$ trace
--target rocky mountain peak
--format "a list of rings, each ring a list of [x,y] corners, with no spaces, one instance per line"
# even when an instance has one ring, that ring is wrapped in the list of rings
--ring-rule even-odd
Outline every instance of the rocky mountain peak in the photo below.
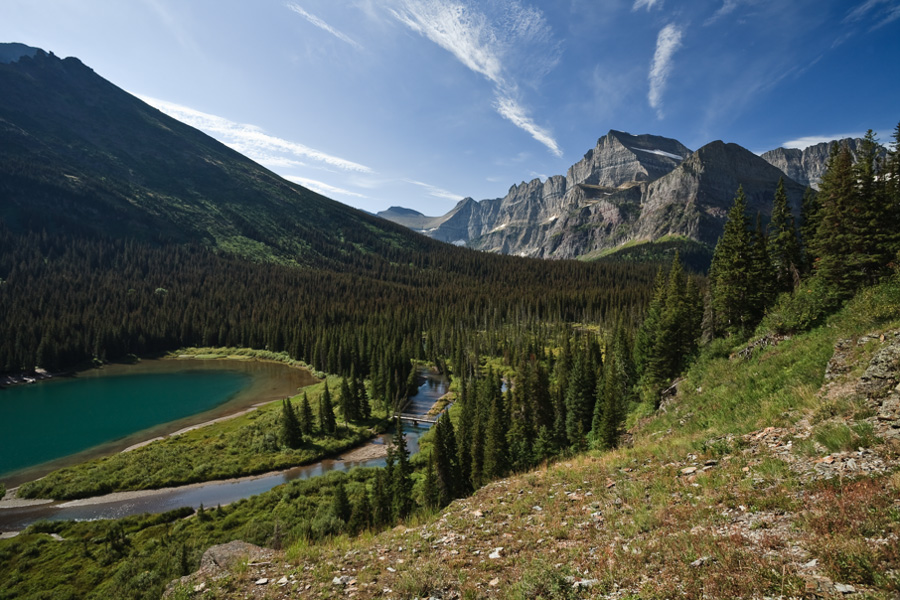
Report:
[[[4,64],[8,64],[16,62],[23,57],[33,57],[39,52],[44,52],[38,48],[32,47],[19,43],[0,43],[0,63]]]
[[[837,144],[847,144],[855,157],[862,139],[857,138],[847,138],[837,141],[823,142],[803,149],[789,148],[779,148],[763,153],[761,157],[782,171],[789,177],[803,185],[808,185],[817,190],[826,169],[828,159],[832,145]]]
[[[571,188],[577,185],[586,185],[610,188],[616,188],[636,182],[647,182],[655,180],[674,169],[691,151],[676,140],[647,134],[635,135],[611,129],[607,135],[599,139],[595,148],[588,151],[582,160],[570,167],[566,175],[567,187]]]

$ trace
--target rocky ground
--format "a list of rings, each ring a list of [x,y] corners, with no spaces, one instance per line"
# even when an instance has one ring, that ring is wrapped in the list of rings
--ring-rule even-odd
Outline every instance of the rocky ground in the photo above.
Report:
[[[900,378],[900,331],[838,341],[818,395],[820,412],[799,417],[792,427],[766,427],[744,434],[707,439],[704,452],[687,452],[674,460],[636,431],[634,447],[600,455],[584,455],[488,485],[470,498],[456,501],[433,518],[353,540],[341,538],[328,545],[297,545],[282,553],[243,545],[238,559],[220,567],[221,546],[209,550],[200,571],[171,586],[169,597],[220,598],[470,598],[481,597],[714,598],[737,597],[774,598],[900,598]]]

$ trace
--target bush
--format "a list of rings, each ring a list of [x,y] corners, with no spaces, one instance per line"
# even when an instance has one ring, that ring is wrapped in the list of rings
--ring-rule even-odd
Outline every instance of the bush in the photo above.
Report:
[[[826,283],[819,277],[813,276],[802,282],[793,293],[786,293],[779,296],[774,306],[768,311],[759,328],[760,330],[783,334],[805,331],[823,323],[826,317],[839,307],[840,302]]]

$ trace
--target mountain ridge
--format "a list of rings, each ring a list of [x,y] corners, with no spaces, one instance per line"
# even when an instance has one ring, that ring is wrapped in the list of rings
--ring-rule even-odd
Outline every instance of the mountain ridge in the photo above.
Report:
[[[387,211],[378,215],[412,228],[428,236],[487,251],[543,258],[578,258],[612,250],[624,244],[652,242],[671,236],[688,239],[711,248],[721,234],[724,216],[740,184],[744,186],[752,211],[767,220],[778,179],[784,176],[793,213],[798,217],[803,185],[817,185],[824,171],[832,141],[798,151],[779,149],[757,156],[737,144],[713,141],[694,152],[676,140],[648,134],[634,135],[612,129],[563,175],[514,184],[503,198],[475,201],[468,198],[441,217],[420,216],[415,222]],[[859,140],[846,140],[854,150]]]

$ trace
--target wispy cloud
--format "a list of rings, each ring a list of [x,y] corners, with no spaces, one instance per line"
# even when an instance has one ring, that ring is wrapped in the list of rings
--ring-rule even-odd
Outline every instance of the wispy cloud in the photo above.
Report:
[[[515,100],[509,96],[498,95],[496,103],[496,108],[500,115],[528,133],[536,140],[546,146],[555,156],[562,157],[562,152],[557,143],[550,132],[544,128],[536,124],[528,115],[525,109]]]
[[[543,144],[556,156],[561,156],[561,150],[547,129],[536,124],[520,101],[519,71],[538,79],[554,68],[559,61],[559,45],[554,41],[552,32],[541,11],[530,7],[524,7],[515,0],[503,3],[492,1],[468,4],[451,0],[398,0],[396,9],[388,9],[397,21],[451,53],[470,70],[483,76],[494,85],[496,98],[494,106],[499,114]]]
[[[781,147],[788,148],[804,149],[814,145],[835,140],[840,140],[848,138],[860,138],[864,136],[864,132],[853,132],[851,133],[840,133],[828,135],[819,135],[807,136],[789,140],[783,143]]]
[[[669,24],[659,32],[655,51],[648,78],[650,86],[648,97],[649,105],[656,110],[659,119],[663,119],[662,106],[662,96],[669,76],[672,69],[672,57],[682,44],[683,31],[674,24]]]
[[[657,5],[661,6],[664,0],[635,0],[632,9],[634,11],[638,10],[641,8],[645,8],[649,11]]]
[[[304,166],[303,158],[346,171],[365,173],[373,173],[372,168],[309,147],[302,144],[267,134],[257,126],[237,123],[228,119],[162,100],[138,95],[140,99],[170,116],[205,132],[252,159],[270,166]]]
[[[319,181],[298,176],[286,175],[285,179],[292,181],[323,195],[330,197],[334,195],[340,195],[359,198],[368,198],[368,196],[354,192]]]
[[[875,22],[870,31],[880,28],[900,18],[900,1],[896,0],[866,0],[848,13],[842,21],[843,23],[848,24],[857,23],[866,18],[872,17]]]
[[[721,18],[731,14],[742,2],[742,0],[724,0],[722,5],[710,18],[705,21],[704,25],[708,26],[713,24]]]
[[[364,48],[358,42],[340,31],[334,28],[318,17],[308,12],[298,5],[294,3],[289,3],[285,6],[299,15],[316,27],[323,30],[344,42],[359,49]]]
[[[426,183],[410,179],[404,179],[403,181],[409,184],[421,187],[427,190],[430,196],[456,201],[462,200],[464,197],[460,195]]]

